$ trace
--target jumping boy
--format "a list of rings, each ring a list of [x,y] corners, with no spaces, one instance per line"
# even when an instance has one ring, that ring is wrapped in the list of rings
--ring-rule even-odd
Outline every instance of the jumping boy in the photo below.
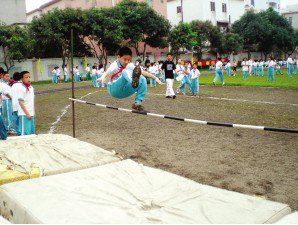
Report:
[[[28,135],[33,134],[35,133],[34,114],[35,116],[34,101],[34,89],[31,85],[31,77],[29,72],[27,71],[23,71],[20,73],[20,77],[22,81],[22,85],[19,89],[18,95],[19,105],[18,113],[19,117],[19,124],[20,134],[23,135]]]
[[[107,88],[108,92],[111,96],[115,98],[120,99],[126,98],[136,93],[135,101],[132,105],[132,109],[139,111],[144,111],[144,107],[140,104],[144,101],[146,95],[147,89],[147,82],[145,77],[151,78],[155,79],[158,84],[162,84],[162,82],[156,77],[146,71],[142,71],[139,65],[135,66],[131,61],[132,55],[132,51],[127,47],[121,47],[118,52],[117,60],[112,63],[107,71],[96,81],[107,83]]]

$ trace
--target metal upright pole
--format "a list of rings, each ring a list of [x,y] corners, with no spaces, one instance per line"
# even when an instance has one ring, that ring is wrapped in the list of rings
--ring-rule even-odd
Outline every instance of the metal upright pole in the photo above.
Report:
[[[74,89],[74,74],[73,67],[74,69],[73,56],[74,51],[73,34],[73,29],[71,29],[71,63],[72,79],[72,98],[75,98]],[[75,110],[74,101],[72,101],[72,116],[73,132],[73,136],[75,139]]]

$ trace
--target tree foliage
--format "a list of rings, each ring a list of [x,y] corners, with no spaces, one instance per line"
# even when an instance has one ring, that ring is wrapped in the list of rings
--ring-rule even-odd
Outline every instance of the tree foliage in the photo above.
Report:
[[[14,62],[15,60],[20,62],[27,59],[31,51],[32,46],[33,44],[31,39],[26,28],[22,28],[18,26],[12,26],[0,25],[0,46],[3,53],[3,59],[2,61],[5,66],[7,71],[8,71],[14,66]]]
[[[57,57],[61,57],[64,65],[66,64],[66,59],[70,58],[71,33],[71,29],[73,29],[74,35],[74,55],[79,56],[90,55],[90,51],[88,45],[84,42],[83,29],[83,14],[81,9],[74,9],[68,8],[64,10],[56,9],[45,14],[38,18],[36,16],[33,20],[30,25],[30,33],[32,37],[35,41],[34,50],[34,56],[41,57],[46,57],[49,51],[51,57],[55,56]]]
[[[123,37],[131,47],[135,49],[137,54],[139,54],[139,49],[140,43],[143,43],[143,57],[146,50],[146,46],[148,45],[155,48],[163,48],[168,46],[166,39],[170,31],[170,25],[168,20],[161,16],[156,13],[147,3],[143,2],[137,2],[133,0],[122,0],[115,8],[117,14],[122,21],[123,29]]]
[[[221,41],[222,35],[218,27],[213,25],[210,21],[202,21],[196,20],[191,22],[191,26],[192,30],[196,33],[197,46],[195,48],[196,52],[197,50],[197,55],[198,59],[201,59],[204,52],[212,51],[217,52],[221,45]]]
[[[121,44],[123,40],[122,23],[117,17],[113,8],[105,9],[107,8],[99,9],[93,8],[93,9],[85,11],[83,18],[84,36],[89,40],[88,44],[89,44],[92,50],[94,55],[95,55],[101,63],[104,58],[105,64],[107,60],[107,55],[115,53]],[[99,48],[100,54],[96,53]]]
[[[171,30],[169,37],[169,43],[171,47],[171,51],[174,53],[174,57],[178,56],[179,54],[179,50],[184,48],[188,50],[193,50],[193,47],[197,45],[197,37],[196,33],[192,31],[191,25],[188,23],[183,23],[181,22]]]
[[[280,50],[284,52],[290,52],[294,50],[296,46],[296,42],[294,30],[287,19],[283,17],[271,8],[270,8],[265,11],[259,13],[249,12],[247,13],[234,23],[232,27],[233,32],[240,34],[243,38],[244,42],[244,46],[246,50],[258,50],[262,52],[266,55],[270,53],[276,52]]]
[[[229,55],[232,53],[234,54],[239,52],[242,50],[243,44],[243,38],[238,34],[233,33],[229,32],[230,33],[226,33],[222,34],[221,43],[220,47],[219,48],[219,53],[225,55]]]

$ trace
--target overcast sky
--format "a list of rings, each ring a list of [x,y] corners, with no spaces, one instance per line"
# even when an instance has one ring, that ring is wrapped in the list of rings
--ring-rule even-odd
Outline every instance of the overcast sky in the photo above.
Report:
[[[37,8],[43,4],[50,1],[51,0],[26,0],[26,11],[28,12],[33,10]],[[285,8],[287,5],[298,4],[298,0],[281,0],[281,8]],[[264,0],[256,0],[259,1],[266,1]]]

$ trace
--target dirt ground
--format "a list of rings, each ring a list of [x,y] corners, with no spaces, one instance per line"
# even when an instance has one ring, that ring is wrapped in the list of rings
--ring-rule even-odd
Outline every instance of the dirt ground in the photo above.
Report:
[[[78,103],[75,107],[76,113],[76,137],[110,151],[115,151],[125,158],[129,158],[148,166],[168,171],[188,178],[200,183],[251,195],[263,196],[264,198],[288,204],[294,210],[298,210],[298,135],[294,134],[220,127],[201,125],[163,119],[106,109]],[[145,108],[151,112],[187,118],[220,122],[258,125],[298,129],[298,89],[280,89],[276,88],[200,86],[201,97],[178,96],[176,100],[164,98],[165,86],[161,86],[157,88],[148,88],[148,94],[144,103]],[[36,125],[38,133],[47,133],[63,109],[71,103],[67,99],[70,95],[70,91],[65,91],[36,96],[36,106],[37,110]],[[122,100],[112,99],[104,89],[88,88],[90,89],[77,89],[76,94],[77,99],[89,93],[83,100],[110,105],[117,107],[129,108],[133,102],[133,97]],[[71,107],[57,125],[55,133],[72,135],[71,114]],[[239,100],[212,99],[212,97],[235,99]]]

